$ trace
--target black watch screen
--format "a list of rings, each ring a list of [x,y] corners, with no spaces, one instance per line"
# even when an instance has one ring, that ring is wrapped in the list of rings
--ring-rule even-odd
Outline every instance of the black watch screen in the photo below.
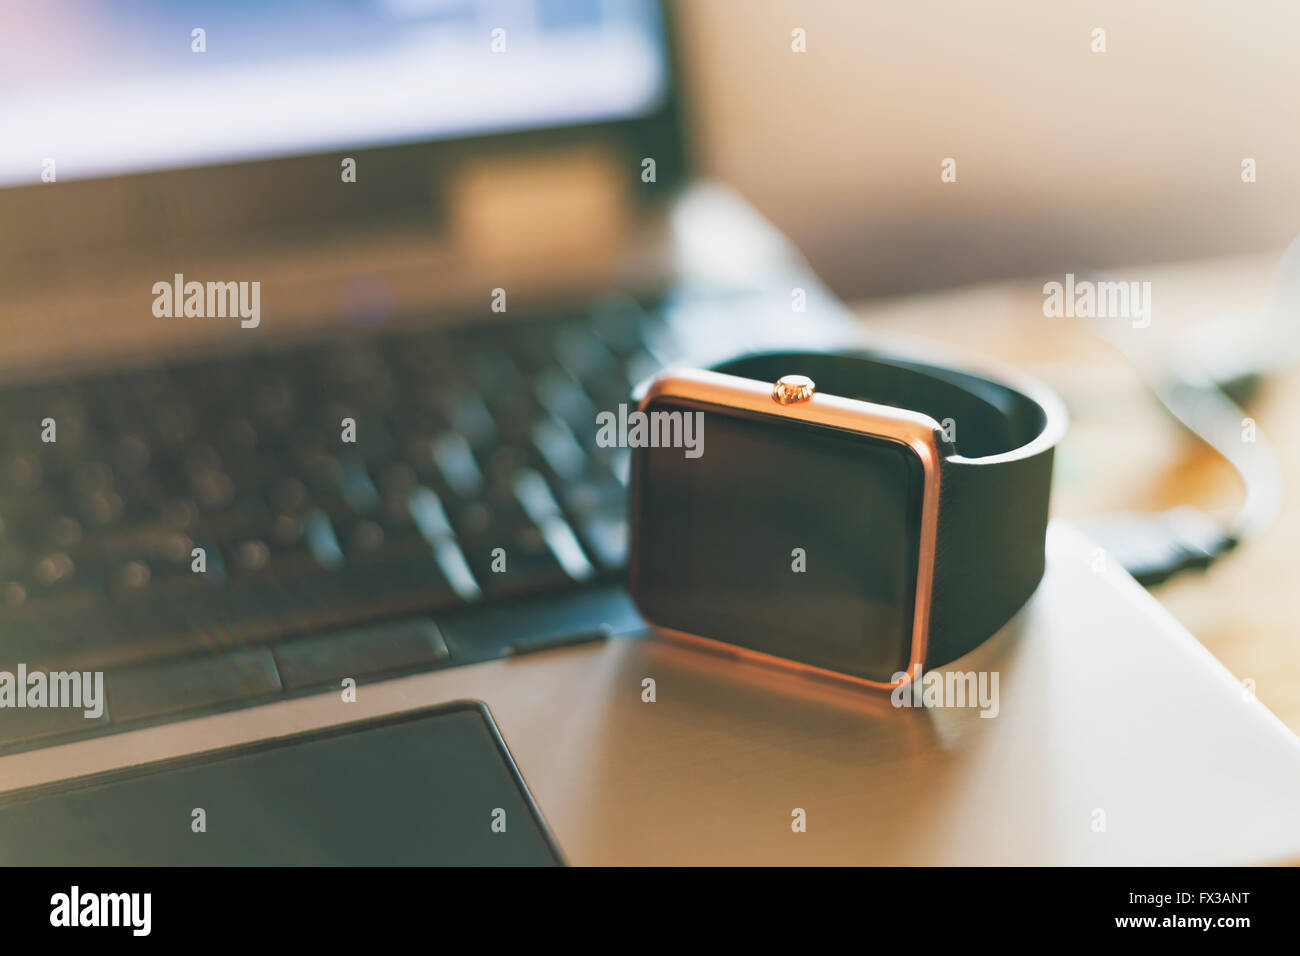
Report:
[[[637,515],[635,596],[644,616],[659,626],[872,681],[891,682],[909,667],[920,539],[923,469],[917,454],[902,443],[813,424],[664,398],[649,403],[646,412],[702,412],[702,452],[694,458],[675,447],[643,447],[635,458],[634,495]]]

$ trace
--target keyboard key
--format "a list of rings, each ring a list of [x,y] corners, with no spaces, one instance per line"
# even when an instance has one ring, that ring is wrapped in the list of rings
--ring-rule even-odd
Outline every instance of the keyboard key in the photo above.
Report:
[[[453,612],[439,617],[439,628],[455,662],[463,664],[493,659],[508,653],[519,653],[530,648],[543,648],[575,636],[600,634],[614,636],[641,633],[646,628],[622,586],[603,586],[563,595],[549,595]]]
[[[568,512],[580,516],[584,516],[596,511],[607,510],[613,513],[623,512],[626,507],[627,490],[616,478],[597,475],[589,475],[579,480],[566,483],[562,490],[562,495]]]
[[[413,490],[409,498],[409,508],[420,534],[433,550],[434,558],[453,590],[466,601],[476,601],[481,595],[481,589],[463,553],[440,501],[430,489],[421,487]]]
[[[530,525],[498,531],[492,530],[479,534],[463,534],[458,540],[468,563],[487,596],[498,599],[524,594],[572,587],[573,580],[550,549],[538,529]]]
[[[583,551],[573,531],[561,515],[559,505],[542,477],[536,471],[526,470],[519,473],[515,482],[516,495],[523,509],[538,528],[544,540],[565,572],[575,580],[582,581],[592,577],[595,571]]]
[[[578,430],[594,429],[596,411],[589,398],[576,381],[558,369],[548,369],[539,376],[536,387],[537,397],[543,407],[554,416]]]
[[[349,458],[343,462],[341,477],[342,496],[350,507],[359,514],[373,510],[379,504],[379,493],[367,469],[364,461],[356,458]]]
[[[346,677],[361,678],[419,667],[431,667],[448,659],[449,652],[437,627],[429,618],[416,618],[321,635],[275,646],[273,650],[284,686],[291,690],[334,684]]]
[[[339,530],[348,562],[369,560],[384,551],[385,541],[385,531],[378,522],[367,519],[353,520]]]
[[[470,567],[458,542],[452,539],[441,539],[432,543],[436,562],[455,592],[465,601],[472,602],[481,597],[482,591]]]
[[[628,536],[628,526],[623,509],[610,512],[596,512],[581,521],[579,528],[582,539],[600,566],[607,571],[619,570],[627,564]]]
[[[309,549],[323,568],[334,570],[340,568],[344,563],[344,555],[333,526],[326,514],[318,509],[314,509],[306,515],[304,523],[304,533]]]
[[[452,537],[454,533],[441,501],[431,489],[421,487],[412,490],[408,499],[409,509],[418,528],[425,538],[431,543],[441,537]]]
[[[237,546],[235,553],[235,562],[242,571],[259,571],[269,566],[271,562],[271,550],[267,543],[259,539],[250,539],[242,542]]]
[[[603,374],[615,361],[614,357],[603,343],[584,327],[566,329],[560,332],[556,340],[556,357],[562,367],[577,381],[586,382]]]
[[[263,648],[216,656],[201,656],[142,668],[112,672],[106,676],[109,707],[114,722],[121,723],[143,718],[203,709],[239,702],[256,700],[279,692],[282,686],[271,651]]]
[[[457,394],[451,401],[447,410],[448,419],[457,433],[463,436],[475,447],[485,446],[493,439],[495,432],[495,424],[490,412],[482,400],[475,395]]]
[[[391,460],[395,452],[396,442],[385,420],[385,416],[381,411],[370,414],[362,414],[357,419],[357,427],[355,449],[365,461],[380,464]],[[368,390],[363,401],[366,406],[373,405],[379,392],[375,390]]]
[[[514,476],[513,489],[517,500],[523,510],[535,523],[546,517],[560,513],[560,507],[546,482],[539,473],[530,469],[523,469]]]
[[[533,430],[533,442],[552,471],[560,480],[570,480],[576,478],[584,471],[587,461],[586,453],[575,437],[573,431],[564,423],[552,417],[548,416],[535,423]]]
[[[557,514],[541,520],[538,525],[543,538],[560,564],[568,575],[576,581],[585,581],[594,576],[595,570],[590,563],[572,530],[565,520]]]
[[[453,432],[435,437],[431,451],[444,480],[451,489],[462,497],[471,497],[477,495],[484,485],[483,477],[474,458],[473,452],[464,437]]]
[[[99,717],[85,717],[86,708],[50,707],[20,709],[8,707],[0,710],[0,749],[53,737],[83,734],[108,725],[110,719],[107,707],[102,707]]]
[[[483,471],[487,485],[480,498],[487,502],[507,500],[513,501],[513,483],[515,475],[522,469],[533,465],[537,456],[534,450],[527,445],[497,444],[491,451],[486,453]]]

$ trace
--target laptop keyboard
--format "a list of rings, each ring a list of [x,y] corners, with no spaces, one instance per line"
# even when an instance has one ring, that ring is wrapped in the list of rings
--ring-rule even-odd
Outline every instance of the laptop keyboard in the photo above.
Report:
[[[595,415],[629,400],[630,387],[674,357],[674,337],[659,308],[619,298],[567,315],[368,335],[274,353],[218,358],[9,389],[0,394],[0,669],[105,671],[108,707],[100,721],[87,721],[79,711],[0,709],[0,748],[13,749],[65,735],[232,706],[365,678],[481,660],[521,650],[509,619],[487,628],[476,622],[475,609],[521,609],[515,623],[548,620],[542,598],[586,587],[604,595],[591,612],[591,634],[631,614],[614,584],[625,563],[628,450],[596,446]],[[554,634],[534,634],[542,647],[578,624],[554,616]],[[56,441],[41,441],[51,418]]]

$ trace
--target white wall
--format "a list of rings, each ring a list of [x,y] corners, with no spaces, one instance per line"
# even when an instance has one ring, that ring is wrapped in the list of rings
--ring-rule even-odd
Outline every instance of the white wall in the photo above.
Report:
[[[705,171],[734,185],[794,238],[828,279],[846,294],[901,290],[973,279],[1281,247],[1300,229],[1300,2],[1257,0],[894,0],[682,0],[677,6],[696,145]],[[942,158],[956,158],[958,182],[940,183]],[[1258,183],[1241,183],[1242,158],[1257,159]],[[791,52],[791,30],[806,30],[807,53]],[[1090,51],[1094,27],[1105,28],[1107,52]]]

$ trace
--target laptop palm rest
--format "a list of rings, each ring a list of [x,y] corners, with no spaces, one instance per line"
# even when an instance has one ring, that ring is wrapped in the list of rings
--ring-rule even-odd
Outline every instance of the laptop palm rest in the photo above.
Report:
[[[140,767],[14,794],[0,801],[0,865],[43,865],[556,865],[562,860],[484,705],[462,701],[422,710]]]

